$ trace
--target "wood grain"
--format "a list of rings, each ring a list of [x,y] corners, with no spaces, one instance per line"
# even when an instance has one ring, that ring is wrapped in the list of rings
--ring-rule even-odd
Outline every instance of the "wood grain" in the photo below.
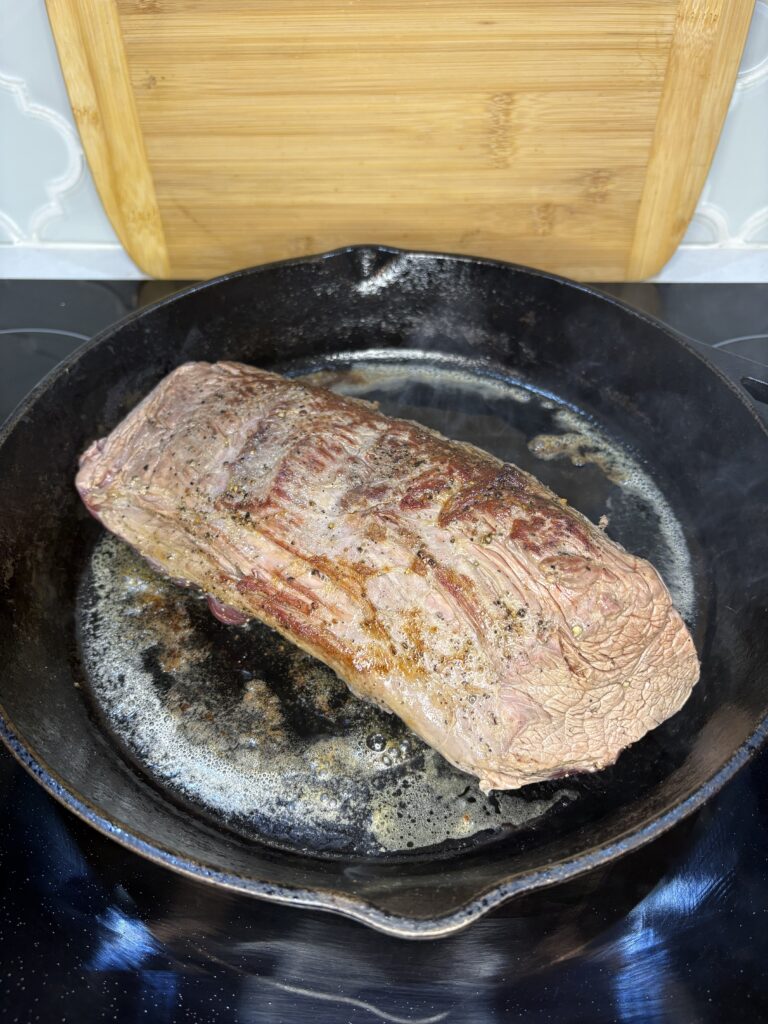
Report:
[[[116,8],[109,0],[45,0],[59,50],[70,100],[88,161],[105,210],[123,246],[146,273],[158,277],[172,276],[161,220],[132,92]]]
[[[693,208],[718,137],[743,44],[753,0],[648,0],[630,4],[609,0],[401,0],[259,0],[47,0],[59,51],[89,160],[110,216],[133,259],[155,276],[207,277],[233,268],[358,242],[465,252],[513,260],[583,279],[641,278],[657,270],[677,243]],[[157,214],[138,231],[127,202],[137,182],[142,197],[155,197]],[[685,125],[685,109],[697,111],[692,124]]]
[[[707,175],[728,107],[741,54],[745,43],[754,4],[733,3],[728,0],[683,0],[679,8],[644,187],[626,273],[628,279],[638,279],[652,274],[667,262],[685,233]]]

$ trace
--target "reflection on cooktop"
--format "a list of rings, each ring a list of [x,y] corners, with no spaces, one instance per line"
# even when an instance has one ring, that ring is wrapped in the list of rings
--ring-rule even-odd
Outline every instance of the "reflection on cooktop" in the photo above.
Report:
[[[346,919],[243,899],[173,875],[128,853],[74,819],[4,758],[0,841],[4,850],[1,955],[9,975],[7,1010],[23,1011],[29,985],[35,987],[43,1021],[66,997],[106,1015],[119,991],[122,1003],[112,1019],[128,1021],[147,1009],[158,1020],[293,1020],[311,1013],[318,1021],[448,1020],[470,1024],[518,1015],[527,1021],[695,1021],[720,1019],[712,1007],[738,1007],[752,1019],[760,1006],[768,1010],[768,983],[764,974],[768,822],[758,790],[766,759],[743,774],[695,818],[647,848],[598,873],[509,904],[456,936],[431,942],[409,942],[383,936]],[[103,1019],[72,1014],[63,1020]]]
[[[291,1022],[451,1022],[471,1024],[501,1020],[566,1024],[652,1021],[688,1024],[729,1019],[768,1020],[768,929],[764,926],[768,909],[768,754],[762,754],[696,815],[640,851],[582,878],[511,902],[459,934],[442,940],[411,942],[387,937],[340,917],[263,903],[206,887],[147,862],[92,830],[57,804],[0,749],[0,958],[3,980],[2,1014],[10,1021]],[[0,286],[0,411],[4,415],[61,358],[86,338],[127,312],[180,286],[174,283],[2,282]],[[768,286],[619,285],[606,288],[697,339],[766,363],[758,336],[768,337]]]

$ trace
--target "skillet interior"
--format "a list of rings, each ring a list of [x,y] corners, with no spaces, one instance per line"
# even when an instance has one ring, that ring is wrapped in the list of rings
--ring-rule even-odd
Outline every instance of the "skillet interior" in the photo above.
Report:
[[[0,690],[11,741],[48,787],[101,828],[177,868],[264,895],[341,910],[397,933],[433,934],[459,927],[506,895],[574,873],[643,841],[682,815],[716,786],[729,759],[743,760],[765,713],[762,669],[766,653],[766,535],[765,434],[750,411],[726,383],[665,329],[584,288],[510,266],[458,258],[357,249],[233,275],[162,303],[108,331],[48,380],[7,432],[0,454],[6,499],[1,521],[6,598],[2,626],[6,665]],[[143,765],[120,750],[88,694],[93,671],[85,671],[77,638],[83,617],[76,593],[100,530],[81,511],[71,485],[77,455],[93,436],[107,431],[165,373],[187,359],[232,358],[295,370],[350,360],[347,353],[373,349],[402,363],[406,350],[450,354],[470,373],[496,373],[551,393],[591,415],[605,433],[652,473],[682,526],[696,596],[692,622],[703,663],[702,680],[684,711],[622,756],[615,768],[576,783],[578,799],[558,800],[558,786],[543,787],[535,796],[554,805],[509,829],[487,831],[433,848],[368,850],[355,836],[324,850],[307,835],[298,839],[221,820],[149,778]],[[558,476],[573,471],[565,460],[551,482],[565,492]],[[575,503],[587,492],[576,474]],[[530,466],[543,477],[555,463]]]

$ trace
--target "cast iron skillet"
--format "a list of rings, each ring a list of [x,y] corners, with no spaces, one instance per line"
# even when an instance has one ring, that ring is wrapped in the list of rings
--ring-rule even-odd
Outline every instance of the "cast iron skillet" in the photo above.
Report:
[[[212,884],[282,902],[336,911],[398,936],[438,936],[461,928],[511,896],[577,875],[644,844],[698,807],[747,761],[767,733],[768,488],[766,431],[739,391],[668,328],[589,288],[513,265],[456,256],[356,247],[244,271],[201,284],[130,316],[86,344],[47,378],[18,409],[0,436],[2,611],[0,618],[2,738],[48,791],[92,825],[155,861]],[[346,816],[335,831],[324,809],[315,820],[295,780],[287,784],[280,822],[255,807],[250,817],[207,805],[134,743],[130,713],[111,717],[100,686],[106,672],[114,689],[126,685],[116,653],[92,647],[105,615],[92,593],[94,556],[104,533],[82,510],[72,484],[79,454],[93,438],[107,432],[163,375],[187,360],[238,359],[287,372],[327,371],[322,379],[378,396],[385,410],[410,415],[521,461],[593,517],[611,511],[613,536],[651,558],[688,603],[687,616],[703,663],[701,680],[683,711],[621,756],[615,767],[592,776],[546,784],[490,805],[487,828],[456,832],[457,822],[477,813],[471,779],[459,794],[449,770],[436,769],[448,793],[450,833],[416,849],[372,823],[371,808],[409,812],[408,784],[422,774],[428,753],[418,747],[386,769],[359,749],[373,725],[325,678],[324,707],[297,704],[285,648],[263,630],[237,635],[203,617],[196,596],[183,594],[178,648],[210,651],[210,677],[194,682],[209,724],[243,712],[245,677],[254,678],[279,708],[286,750],[294,756],[318,741],[349,744],[372,770],[362,790],[311,764],[304,779],[335,795]],[[538,462],[526,447],[532,433],[568,434],[577,416],[634,466],[648,485],[635,491],[598,443],[567,447],[555,461]],[[123,657],[141,657],[140,673],[159,701],[177,701],[185,657],[167,659],[155,634]],[[388,734],[369,743],[373,759],[404,739],[396,726]],[[158,621],[177,621],[156,595],[157,615],[141,613],[150,635]],[[248,657],[232,660],[236,644],[246,644]],[[204,737],[198,742],[222,745],[222,735]],[[574,466],[574,450],[587,464]]]

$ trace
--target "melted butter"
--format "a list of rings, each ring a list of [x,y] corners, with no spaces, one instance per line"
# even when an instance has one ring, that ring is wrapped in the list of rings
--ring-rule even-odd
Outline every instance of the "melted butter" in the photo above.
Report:
[[[501,793],[492,799],[482,795],[475,780],[454,768],[390,714],[352,696],[330,670],[261,625],[220,628],[202,607],[202,596],[179,588],[153,571],[131,548],[106,533],[95,549],[80,595],[83,617],[82,655],[89,686],[111,729],[154,778],[240,832],[300,848],[349,849],[361,855],[414,851],[492,831],[516,828],[540,817],[557,803],[575,798],[575,792],[562,787],[544,802],[526,799],[515,793]],[[266,643],[280,655],[290,672],[283,691],[260,665]],[[244,650],[237,680],[221,669],[221,644]],[[297,702],[320,727],[307,730],[290,710]]]

